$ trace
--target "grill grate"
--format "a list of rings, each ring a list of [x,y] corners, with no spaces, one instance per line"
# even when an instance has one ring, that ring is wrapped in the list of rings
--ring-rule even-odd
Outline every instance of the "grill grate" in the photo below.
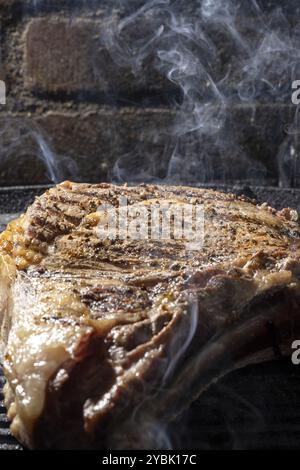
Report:
[[[22,448],[18,443],[13,437],[10,432],[9,427],[9,421],[6,415],[6,410],[4,404],[3,388],[5,381],[1,368],[0,369],[0,450],[21,450]]]
[[[213,385],[180,417],[170,425],[169,432],[174,449],[265,449],[300,449],[300,408],[298,399],[300,392],[300,370],[293,365],[289,359],[245,367],[247,368],[229,374]],[[3,401],[2,389],[4,384],[4,378],[0,367],[0,450],[22,450],[22,446],[13,438],[9,430],[9,423]]]

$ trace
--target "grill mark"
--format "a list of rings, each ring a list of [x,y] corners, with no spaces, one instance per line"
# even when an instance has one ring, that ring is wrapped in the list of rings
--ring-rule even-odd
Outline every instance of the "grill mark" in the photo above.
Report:
[[[65,234],[72,230],[73,226],[78,226],[85,214],[94,209],[97,204],[104,200],[113,202],[111,196],[107,194],[107,188],[112,188],[113,196],[117,194],[126,194],[132,198],[131,203],[133,203],[140,199],[139,189],[133,188],[126,188],[116,186],[112,187],[106,184],[100,184],[95,192],[95,187],[87,185],[85,188],[76,185],[71,189],[59,187],[55,190],[50,190],[46,197],[46,204],[41,204],[42,199],[36,203],[36,210],[45,211],[60,219],[57,223],[41,218],[37,215],[32,215],[32,226],[29,228],[36,233],[37,238],[43,241],[50,241],[54,238],[56,234]],[[201,189],[197,190],[190,190],[188,187],[185,197],[201,197],[204,202],[212,200],[223,201],[240,200],[245,201],[245,198],[236,197],[235,195],[224,194],[220,195],[212,192],[210,196],[208,192]],[[182,196],[182,189],[174,187],[167,188],[151,186],[146,194],[151,198],[154,194],[159,200],[162,196],[167,197],[179,194]],[[81,208],[82,212],[78,216],[68,215],[64,213],[63,208],[59,208],[59,202],[75,208]],[[236,217],[237,222],[243,218],[237,209],[231,207],[229,216],[227,213],[228,222]],[[290,235],[290,232],[286,229],[282,229],[282,235]],[[226,209],[226,205],[222,204],[218,204],[218,209]],[[63,227],[59,224],[63,213]],[[56,211],[52,209],[54,204],[56,208]],[[37,229],[42,228],[44,233]],[[92,202],[90,198],[95,198]],[[248,201],[254,205],[253,201]],[[258,223],[254,221],[254,225]]]
[[[28,230],[30,234],[34,234],[39,240],[44,241],[51,241],[58,235],[66,233],[75,226],[67,222],[65,227],[63,228],[57,223],[53,223],[46,219],[46,220],[41,219],[39,216],[35,216],[32,220]],[[42,233],[46,231],[46,234]]]
[[[198,188],[194,188],[187,186],[180,186],[148,185],[142,184],[137,187],[129,187],[113,185],[108,183],[92,184],[73,183],[71,188],[60,186],[56,187],[57,192],[72,194],[76,193],[88,197],[94,197],[98,198],[100,194],[104,193],[107,194],[107,189],[111,189],[112,193],[126,193],[129,195],[134,195],[140,198],[140,190],[145,188],[149,195],[164,195],[173,194],[175,195],[182,194],[183,191],[187,197],[193,197],[197,196],[202,198],[203,200],[214,201],[239,201],[246,202],[255,206],[257,202],[244,196],[240,196],[230,193],[224,193],[218,194],[210,189]],[[51,189],[48,194],[53,193]]]
[[[147,259],[147,250],[149,251],[149,247],[145,243],[144,241],[137,246],[135,246],[135,250],[131,245],[127,247],[129,253],[133,254],[136,250],[136,257],[132,258],[124,256],[124,252],[120,257],[119,255],[119,251],[124,250],[124,246],[121,244],[116,246],[112,245],[108,247],[107,251],[106,256],[103,255],[104,251],[101,254],[102,258],[101,259],[102,263],[106,259],[111,266],[113,264],[111,259],[115,259],[122,263],[127,262],[130,270],[130,275],[129,274],[126,281],[126,273],[118,271],[114,273],[110,271],[104,272],[105,266],[99,266],[99,261],[95,260],[95,251],[92,250],[95,248],[92,244],[91,246],[91,250],[88,250],[88,256],[90,253],[93,258],[90,262],[87,262],[85,257],[83,260],[78,259],[76,251],[74,255],[71,261],[78,263],[78,268],[82,270],[83,265],[85,264],[88,270],[93,264],[97,267],[102,270],[101,274],[103,278],[107,280],[108,275],[114,276],[122,281],[128,287],[130,287],[128,283],[130,280],[130,276],[136,276],[135,278],[137,283],[141,281],[141,275],[142,269],[136,274],[135,268],[139,268],[138,264],[143,260],[143,256],[145,256],[145,260],[149,263],[147,267],[149,268],[151,259],[149,261],[149,253]],[[144,279],[141,286],[136,287],[136,292],[143,292],[142,289],[145,289],[145,284],[148,290],[147,295],[149,291],[149,296],[151,296],[151,301],[156,302],[160,302],[161,295],[165,296],[171,293],[174,295],[176,302],[178,298],[179,300],[177,288],[180,289],[180,286],[176,286],[176,278],[177,274],[176,273],[171,281],[171,275],[169,275],[164,285],[160,286],[158,281],[162,281],[163,271],[158,272],[158,276],[156,280],[153,275],[148,284],[149,279]],[[66,317],[61,317],[55,314],[60,312],[57,308],[55,312],[55,302],[53,302],[53,309],[49,309],[49,317],[45,315],[42,320],[46,322],[50,322],[62,324],[70,324],[71,319],[68,318],[68,312],[66,311]],[[46,293],[51,290],[51,287],[53,287],[54,295],[61,292],[60,288],[60,284],[63,278],[62,271],[63,273],[64,266],[58,266],[62,269],[56,273],[57,277],[53,283],[53,285],[45,283],[41,286],[41,291],[43,295],[44,291]],[[178,246],[174,246],[174,250],[171,250],[170,247],[167,247],[167,244],[162,243],[163,249],[163,255],[159,259],[159,264],[162,268],[164,263],[168,264],[170,261],[170,257],[175,253],[175,259],[178,260],[178,254],[176,250],[178,250]],[[46,201],[44,197],[43,204],[37,204],[37,207],[34,208],[33,212],[39,210],[41,215],[45,212],[49,215],[48,205],[53,203],[53,199],[48,196]],[[84,281],[83,277],[81,272],[81,276],[77,278],[72,274],[70,275],[71,279],[68,281],[72,285],[67,288],[75,286],[79,291],[79,295],[82,287],[80,283],[81,279]],[[158,312],[162,319],[162,315],[166,315],[165,320],[167,324],[167,319],[177,312],[176,305],[174,308],[174,302],[173,302],[165,306],[169,308],[166,313]],[[200,256],[197,252],[197,257],[199,260],[197,261],[189,259],[188,263],[183,267],[184,273],[190,272],[193,268],[193,263],[200,262]],[[206,330],[201,327],[211,326],[211,319],[209,318],[206,325],[205,324],[205,311],[201,311],[200,320],[203,320],[203,325],[201,324],[200,332],[202,336]],[[68,259],[63,259],[60,252],[58,251],[54,254],[57,258],[57,263],[61,263],[62,261],[68,264],[67,268],[70,267],[70,260]],[[157,320],[153,316],[153,312],[149,313],[146,309],[143,309],[142,314],[149,316],[149,321],[154,322]],[[166,197],[170,197],[173,193],[168,193],[167,190],[160,190],[158,198]],[[218,299],[217,296],[220,291],[216,289],[214,294],[212,297],[216,303],[217,300],[221,306],[222,295],[220,293],[221,299]],[[101,287],[103,285],[100,273],[95,271],[96,281]],[[137,357],[139,353],[143,354],[141,350],[142,348],[144,353],[145,349],[142,345],[140,350],[135,351],[128,359],[133,359],[133,356]],[[183,296],[180,291],[180,298],[182,298],[182,303],[178,309],[179,314],[181,315],[183,311],[180,309],[185,309]],[[221,242],[221,246],[218,247],[219,252],[217,250],[217,255],[221,251],[229,251],[229,247],[225,244],[224,248]],[[127,194],[130,194],[132,202],[134,201],[134,197],[140,198],[138,191],[136,189],[133,197],[127,190]],[[204,310],[205,307],[205,300],[204,296],[199,296],[200,300],[200,304]],[[90,314],[91,318],[95,313],[97,316],[97,310],[93,307],[91,307]],[[106,200],[110,201],[111,194],[113,194],[113,188],[111,191],[107,191],[107,196]],[[190,295],[191,299],[194,296],[194,292],[187,291],[185,292],[186,296]],[[70,397],[70,394],[66,394],[64,397],[63,403],[68,403],[68,397]],[[246,231],[247,229],[247,224],[240,218],[239,220],[243,226]],[[109,296],[111,294],[108,288],[104,288],[105,295]],[[109,307],[109,312],[113,316],[116,312],[114,308],[110,309]],[[46,261],[45,266],[49,268],[49,261],[52,258],[48,257]],[[253,240],[250,235],[250,248],[253,249]],[[229,205],[228,209],[232,213],[237,212]],[[207,256],[207,254],[205,255],[207,263],[212,259]],[[234,261],[234,257],[229,260],[229,266]],[[224,291],[226,296],[228,289],[225,285]],[[145,247],[145,253],[141,252],[141,247]],[[174,334],[174,327],[170,332],[170,336]],[[75,325],[82,325],[85,323],[79,323],[75,321]],[[87,232],[82,232],[82,230],[78,230],[79,235]],[[206,269],[202,261],[201,269]],[[241,254],[243,254],[247,251],[244,247]],[[43,227],[49,228],[46,222]],[[249,316],[249,312],[245,311],[244,314]],[[69,204],[69,200],[65,203],[71,207],[73,207]],[[60,213],[56,214],[55,212],[55,216],[60,217]],[[286,249],[284,256],[287,256],[288,253]],[[81,205],[76,201],[76,207]],[[57,289],[56,294],[55,291],[55,284],[57,285]],[[272,256],[274,256],[274,249],[271,253]],[[134,266],[130,265],[129,262],[133,262]],[[150,196],[151,190],[146,194]],[[78,191],[76,191],[76,186],[75,187],[76,195],[78,195]],[[70,194],[70,191],[64,191],[68,194]],[[146,373],[148,373],[150,369],[146,369]],[[179,190],[182,195],[182,188]],[[214,260],[216,261],[217,257],[215,255]],[[216,208],[218,211],[218,206],[216,203]],[[162,306],[166,305],[163,302],[161,305]],[[215,196],[214,201],[218,199]],[[154,269],[151,269],[152,274],[153,273]],[[211,313],[210,309],[206,311]],[[103,382],[102,377],[100,373],[100,377]],[[108,184],[106,187],[111,188]],[[124,189],[124,193],[126,193],[126,189]],[[228,268],[228,264],[224,267]],[[37,282],[41,279],[37,278]],[[131,280],[132,284],[135,280]],[[124,285],[119,289],[123,288],[124,290]],[[196,291],[195,295],[199,295]],[[132,294],[136,297],[136,293]],[[120,325],[120,333],[122,333]],[[223,201],[226,200],[223,196]],[[156,194],[154,190],[153,189],[153,193]],[[216,248],[213,246],[212,250]],[[208,294],[211,295],[207,289]],[[128,308],[126,313],[132,313],[128,312]],[[268,233],[264,236],[267,237]],[[44,315],[45,311],[41,314]],[[116,191],[114,195],[116,197]],[[58,234],[54,234],[55,237]],[[218,240],[218,234],[216,238]],[[201,303],[201,299],[204,301]],[[137,312],[133,312],[133,315]],[[135,346],[135,342],[132,344]],[[155,308],[158,304],[156,303]],[[163,325],[165,328],[166,324]],[[63,217],[65,215],[62,213]],[[114,248],[116,249],[114,253]],[[50,297],[52,294],[50,292]],[[52,301],[54,298],[52,296]],[[226,309],[225,313],[228,311]],[[205,200],[205,197],[202,198]],[[82,192],[86,195],[86,193]],[[253,308],[255,309],[255,305]],[[156,312],[158,311],[156,308]],[[164,345],[165,343],[161,343]],[[237,198],[234,199],[237,200]],[[215,235],[212,236],[215,237]],[[134,244],[137,245],[137,243]],[[51,302],[51,296],[50,299]]]
[[[62,215],[63,220],[65,220],[74,226],[78,225],[80,222],[82,218],[82,216],[74,216],[67,214],[60,207],[55,204],[47,207],[47,212],[55,216],[59,216],[60,218]]]
[[[171,195],[182,195],[184,191],[186,196],[191,197],[200,196],[204,200],[215,201],[241,201],[250,203],[255,206],[255,202],[247,198],[228,193],[219,195],[210,190],[198,189],[192,189],[188,187],[170,187],[166,188],[163,186],[148,186],[147,189],[149,196],[155,196],[159,197],[163,195],[165,197]],[[128,187],[108,185],[104,187],[99,187],[100,192],[105,191],[105,196],[107,194],[106,188],[112,188],[113,193],[127,194],[130,196],[134,195],[136,197],[140,199],[140,189],[146,187],[143,185],[136,187]],[[81,188],[79,191],[76,186],[68,191],[74,193],[89,197],[93,196],[95,197],[99,197],[99,193],[94,191],[94,187],[91,192],[92,185],[85,188]]]
[[[64,193],[59,193],[55,199],[56,200],[65,204],[70,205],[78,206],[78,205],[84,210],[85,210],[87,205],[89,206],[93,204],[95,204],[96,205],[99,199],[98,197],[93,199],[89,199],[86,195],[85,193],[75,192],[77,193],[68,193],[67,195]],[[83,195],[86,199],[85,201],[82,197]]]

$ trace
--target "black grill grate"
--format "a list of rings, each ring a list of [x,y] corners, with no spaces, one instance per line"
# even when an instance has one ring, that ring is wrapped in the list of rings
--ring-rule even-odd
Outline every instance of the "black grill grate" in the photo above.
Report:
[[[0,367],[0,450],[21,450],[22,448],[18,443],[13,437],[10,432],[9,427],[9,421],[6,414],[6,410],[4,404],[3,388],[5,381]]]

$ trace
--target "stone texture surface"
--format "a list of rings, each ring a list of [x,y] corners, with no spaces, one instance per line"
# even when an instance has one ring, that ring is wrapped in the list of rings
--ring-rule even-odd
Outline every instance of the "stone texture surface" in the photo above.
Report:
[[[164,149],[168,142],[167,130],[172,125],[173,113],[167,110],[159,109],[137,110],[129,108],[112,110],[105,108],[98,112],[93,112],[85,114],[62,114],[52,113],[37,119],[39,125],[50,138],[50,142],[53,147],[60,154],[66,155],[74,160],[79,168],[72,176],[76,179],[95,182],[101,180],[110,179],[118,176],[111,173],[114,165],[118,159],[126,157],[129,162],[135,161],[132,175],[137,174],[141,171],[141,167],[147,162],[151,161],[151,173],[157,176],[164,172],[164,164],[163,157]],[[161,133],[157,134],[157,128],[161,129]]]
[[[223,10],[205,21],[204,30],[216,53],[205,65],[211,80],[210,87],[201,77],[201,97],[197,114],[199,131],[186,132],[186,123],[189,119],[189,106],[185,115],[175,119],[175,111],[183,98],[177,86],[164,77],[176,62],[172,77],[180,81],[182,77],[175,69],[190,31],[183,29],[179,42],[170,34],[167,41],[160,41],[159,19],[154,28],[150,13],[124,23],[124,18],[145,0],[126,2],[103,0],[23,0],[0,0],[1,17],[0,76],[7,84],[7,104],[0,107],[0,185],[42,183],[74,175],[75,179],[94,181],[113,178],[139,180],[169,176],[174,179],[198,182],[243,180],[268,184],[300,185],[299,163],[300,147],[297,133],[286,128],[294,121],[296,107],[290,104],[290,66],[282,59],[280,47],[273,67],[273,50],[268,43],[259,49],[267,32],[262,25],[274,18],[278,1],[256,2],[267,15],[260,21],[253,20],[253,3],[240,0],[231,3],[233,10]],[[205,118],[210,95],[215,84],[227,107],[223,127],[215,133],[206,128]],[[298,2],[290,0],[280,5],[287,16],[279,37],[289,39],[289,25],[296,25]],[[182,66],[193,66],[198,53],[205,60],[205,45],[196,41],[187,65],[183,60]],[[191,18],[198,2],[182,2],[182,9],[187,19]],[[163,71],[156,55],[151,52],[153,46],[156,51],[171,51],[176,55],[165,57]],[[191,77],[187,74],[186,88],[199,86],[198,73]],[[238,35],[234,35],[227,18],[228,11],[233,19]],[[293,66],[293,75],[300,76],[300,66],[297,60]],[[185,25],[169,19],[175,30]],[[240,40],[239,34],[246,39],[246,49]],[[250,69],[250,81],[243,73]],[[75,176],[73,161],[79,166]],[[216,7],[210,2],[205,2],[211,9]],[[274,83],[281,87],[278,94]]]
[[[41,116],[26,117],[22,115],[11,116],[7,124],[7,117],[0,119],[0,128],[6,129],[0,134],[0,185],[6,185],[8,181],[12,184],[20,184],[41,183],[61,180],[67,178],[95,182],[113,178],[112,170],[116,161],[125,156],[130,164],[134,161],[133,175],[142,172],[146,165],[150,165],[149,175],[163,176],[166,166],[166,162],[163,157],[167,145],[169,141],[168,129],[173,125],[174,113],[164,109],[135,110],[134,108],[116,109],[103,108],[97,112],[79,113],[63,113],[51,112]],[[157,127],[162,131],[157,133]]]
[[[3,7],[9,7],[13,6],[16,2],[16,0],[0,0],[0,8]]]
[[[91,90],[98,85],[102,88],[105,88],[105,84],[101,82],[100,77],[98,77],[94,68],[94,57],[98,48],[97,41],[93,38],[96,34],[96,27],[93,22],[84,20],[77,21],[71,24],[66,21],[49,21],[46,19],[36,19],[29,24],[26,33],[25,70],[25,85],[32,89],[37,91],[56,92],[62,91],[69,92],[84,90]]]
[[[68,94],[72,93],[85,92],[100,94],[109,92],[117,94],[123,92],[130,93],[145,89],[149,90],[158,89],[169,82],[148,63],[142,64],[138,74],[134,74],[124,58],[124,64],[115,63],[110,52],[105,45],[105,41],[110,29],[105,21],[97,21],[85,19],[53,20],[44,18],[31,20],[25,32],[25,86],[34,91],[49,93],[56,93],[63,92]]]
[[[282,181],[288,185],[300,183],[298,176],[300,172],[297,154],[300,149],[297,135],[287,134],[286,123],[290,121],[293,107],[261,106],[255,110],[250,106],[238,106],[230,109],[222,131],[217,137],[191,132],[179,135],[180,125],[175,110],[164,108],[109,107],[105,106],[93,111],[79,112],[66,111],[62,112],[51,112],[28,116],[21,114],[0,118],[0,184],[46,183],[67,178],[93,182],[113,179],[119,181],[144,181],[152,178],[160,179],[168,176],[175,181],[197,182],[247,180],[253,184],[277,184],[279,174]]]

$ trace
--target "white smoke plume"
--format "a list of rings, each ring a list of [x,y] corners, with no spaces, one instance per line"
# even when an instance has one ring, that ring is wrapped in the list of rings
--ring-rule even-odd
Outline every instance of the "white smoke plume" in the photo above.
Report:
[[[295,160],[291,148],[295,143],[285,131],[286,125],[293,123],[294,116],[291,110],[291,83],[300,73],[300,38],[298,24],[279,7],[266,14],[255,0],[243,3],[230,0],[200,0],[193,2],[185,2],[166,0],[153,0],[144,2],[116,2],[116,7],[122,7],[124,13],[120,22],[108,19],[106,29],[102,32],[107,49],[121,73],[125,68],[129,68],[137,80],[145,80],[145,64],[151,62],[153,67],[180,91],[179,98],[170,98],[175,116],[173,124],[165,129],[158,124],[153,134],[153,140],[160,138],[166,142],[165,150],[161,158],[165,165],[163,174],[158,175],[157,166],[150,162],[156,158],[150,149],[141,152],[139,146],[117,160],[112,176],[115,181],[134,181],[157,180],[181,182],[224,182],[241,181],[259,184],[294,184]],[[264,161],[262,148],[257,149],[246,142],[258,140],[269,152]],[[274,105],[283,107],[278,119],[278,109],[272,114]],[[288,141],[283,145],[285,135]]]
[[[46,178],[53,183],[58,183],[62,181],[67,177],[76,178],[77,170],[76,164],[70,157],[58,154],[53,150],[45,133],[38,125],[24,119],[12,117],[13,118],[4,117],[0,119],[0,159],[2,164],[7,163],[14,173],[10,176],[13,180],[16,167],[25,169],[29,165],[33,165],[37,170],[39,167],[38,162],[40,162],[40,171],[44,171]],[[32,176],[32,169],[30,171]]]
[[[256,184],[266,184],[273,178],[284,187],[296,183],[297,168],[295,142],[297,135],[297,112],[295,108],[290,114],[292,81],[300,76],[300,37],[298,28],[290,23],[290,19],[279,7],[267,16],[255,0],[243,3],[247,5],[247,12],[240,2],[229,0],[200,0],[196,2],[183,2],[167,0],[146,1],[138,8],[122,18],[120,22],[109,21],[103,34],[106,47],[120,72],[128,67],[137,79],[144,80],[145,64],[151,62],[153,67],[181,92],[173,97],[172,106],[175,116],[171,127],[161,128],[158,122],[153,133],[153,144],[157,138],[166,138],[165,152],[160,158],[167,161],[163,177],[157,175],[151,148],[145,153],[138,147],[121,156],[116,162],[112,177],[117,182],[127,181],[200,182],[231,182],[239,180]],[[177,348],[166,368],[162,386],[168,386],[176,367],[187,351],[195,337],[199,313],[197,309],[191,311],[189,328],[180,338],[183,346]],[[272,146],[274,153],[268,161],[257,160],[256,149],[244,145],[245,140],[250,139],[254,137],[273,139]],[[163,424],[155,422],[154,429],[164,429]],[[249,405],[257,422],[256,410]],[[271,115],[276,106],[278,114]],[[128,1],[125,6],[130,10]]]

